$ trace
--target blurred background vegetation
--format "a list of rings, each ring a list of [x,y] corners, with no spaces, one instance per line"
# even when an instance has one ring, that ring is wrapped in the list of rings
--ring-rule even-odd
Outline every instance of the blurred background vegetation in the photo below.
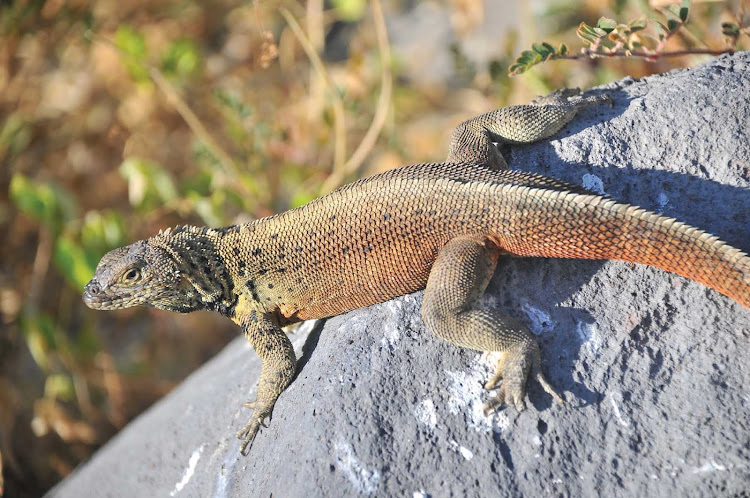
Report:
[[[131,420],[237,335],[238,329],[222,317],[202,312],[185,316],[145,309],[104,313],[86,309],[80,295],[102,253],[177,224],[225,225],[247,221],[300,205],[353,178],[405,164],[444,158],[451,128],[470,116],[505,105],[522,103],[562,86],[588,87],[629,75],[636,77],[698,63],[706,57],[681,57],[653,61],[617,59],[549,62],[511,79],[507,69],[522,50],[541,40],[580,48],[574,31],[582,20],[593,26],[601,15],[624,22],[652,16],[655,5],[643,0],[532,1],[476,0],[409,1],[323,0],[294,1],[180,0],[0,0],[0,229],[2,264],[0,268],[0,449],[6,497],[38,496],[71,471]],[[731,20],[742,1],[712,1],[693,4],[688,29],[670,40],[670,48],[724,47],[720,23]]]

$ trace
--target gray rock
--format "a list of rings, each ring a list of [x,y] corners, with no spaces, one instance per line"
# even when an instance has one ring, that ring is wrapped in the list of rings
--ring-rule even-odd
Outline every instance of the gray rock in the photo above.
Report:
[[[261,364],[241,338],[126,428],[48,496],[58,497],[103,496],[307,496],[311,495],[444,496],[739,496],[750,487],[750,311],[697,283],[653,268],[628,263],[510,258],[501,262],[483,303],[517,316],[539,336],[547,374],[566,395],[567,405],[556,405],[535,383],[529,386],[529,409],[520,414],[509,408],[488,419],[480,411],[488,395],[480,387],[491,370],[479,354],[442,342],[428,333],[419,317],[421,292],[309,325],[295,339],[301,350],[300,375],[278,401],[271,425],[259,434],[248,458],[240,456],[234,435],[249,415],[239,404],[252,397]],[[511,167],[546,174],[602,190],[607,194],[705,228],[747,252],[750,241],[750,53],[721,57],[695,68],[640,80],[626,79],[603,87],[614,97],[614,106],[588,109],[552,142],[512,148]]]

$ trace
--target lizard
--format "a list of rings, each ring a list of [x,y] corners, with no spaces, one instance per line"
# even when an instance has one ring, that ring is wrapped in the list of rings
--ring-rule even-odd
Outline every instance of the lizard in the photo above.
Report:
[[[238,432],[241,454],[247,454],[259,430],[269,421],[276,401],[295,377],[295,352],[282,327],[304,320],[329,317],[424,289],[421,313],[425,326],[437,336],[455,345],[479,351],[500,351],[495,373],[484,386],[498,393],[485,404],[486,415],[507,404],[524,411],[527,379],[535,379],[556,402],[564,401],[543,374],[540,349],[532,333],[520,321],[498,311],[477,306],[501,256],[610,259],[647,264],[697,281],[750,308],[750,256],[707,233],[668,217],[598,195],[583,188],[551,178],[509,169],[496,144],[532,143],[553,136],[583,108],[612,100],[607,95],[582,96],[575,90],[562,90],[526,105],[509,106],[466,120],[453,131],[446,162],[407,165],[350,183],[303,206],[267,218],[221,228],[186,226],[169,228],[152,237],[104,254],[82,296],[88,307],[107,311],[142,305],[183,313],[205,309],[218,312],[238,324],[262,362],[255,400],[242,405],[254,411],[246,425]]]

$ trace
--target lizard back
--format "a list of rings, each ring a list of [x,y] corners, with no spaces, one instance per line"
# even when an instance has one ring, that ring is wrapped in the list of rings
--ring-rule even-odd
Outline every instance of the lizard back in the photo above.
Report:
[[[286,321],[326,317],[380,302],[423,288],[440,248],[459,235],[480,235],[509,253],[521,256],[614,259],[644,263],[679,273],[714,288],[750,307],[750,258],[705,233],[671,219],[589,193],[585,189],[539,175],[457,163],[438,163],[406,166],[354,182],[304,206],[227,231],[219,246],[238,290],[247,293],[263,311],[279,311]]]

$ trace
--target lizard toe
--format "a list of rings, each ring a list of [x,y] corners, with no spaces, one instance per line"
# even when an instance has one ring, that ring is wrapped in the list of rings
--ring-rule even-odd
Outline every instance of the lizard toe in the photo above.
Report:
[[[272,412],[273,405],[269,406],[258,400],[243,403],[243,407],[255,410],[253,414],[245,426],[241,430],[237,432],[236,437],[242,441],[240,448],[241,453],[246,457],[251,447],[253,442],[261,427],[266,428],[269,426],[265,423],[266,418],[270,420]]]
[[[485,417],[490,415],[502,407],[505,403],[505,394],[504,390],[500,389],[497,394],[485,403],[483,410]]]
[[[544,391],[551,395],[554,400],[558,403],[562,404],[566,403],[562,395],[558,393],[555,389],[549,382],[541,371],[540,366],[536,365],[534,368],[533,376],[538,383],[540,384]]]
[[[240,448],[240,452],[246,457],[260,428],[260,421],[255,418],[251,418],[245,426],[241,430],[237,432],[236,437],[242,441]]]
[[[503,376],[499,368],[490,380],[486,382],[484,386],[484,389],[489,391],[497,388],[502,380]]]

